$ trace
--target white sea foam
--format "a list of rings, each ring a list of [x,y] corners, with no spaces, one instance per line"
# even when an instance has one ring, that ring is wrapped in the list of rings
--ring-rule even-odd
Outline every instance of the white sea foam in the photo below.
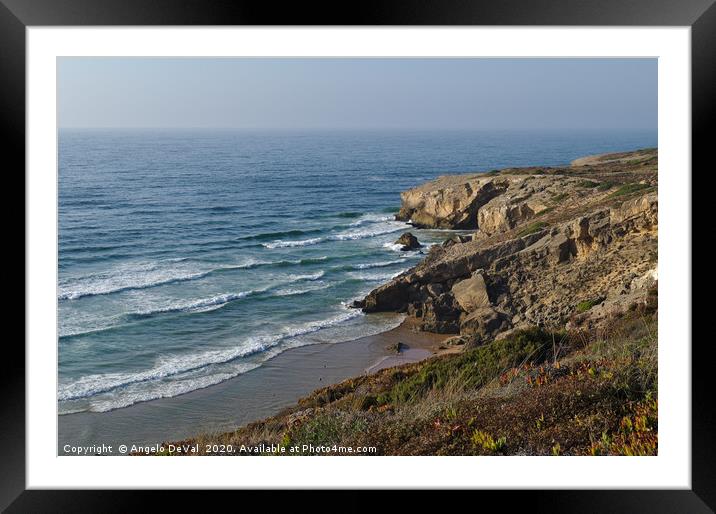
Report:
[[[133,310],[110,316],[100,320],[92,313],[83,315],[81,311],[73,311],[71,316],[67,311],[61,316],[58,331],[61,338],[85,335],[109,330],[126,324],[128,320],[146,318],[159,314],[180,313],[196,313],[207,312],[219,309],[232,302],[270,289],[265,287],[264,289],[252,290],[235,293],[225,293],[205,298],[194,300],[170,300],[159,303],[155,301],[151,303],[143,302],[143,305],[135,305]]]
[[[391,279],[401,274],[404,270],[396,272],[391,272],[371,271],[351,272],[347,274],[353,278],[365,281],[386,281]]]
[[[357,220],[349,224],[352,226],[359,226],[368,223],[373,223],[378,222],[389,221],[393,219],[393,216],[389,216],[384,214],[373,213],[369,213],[362,216]]]
[[[296,247],[307,246],[317,244],[323,241],[325,238],[314,238],[303,240],[287,241],[277,240],[272,242],[266,243],[262,243],[263,246],[270,249],[292,247]]]
[[[306,294],[313,291],[323,290],[329,288],[334,284],[322,282],[320,282],[313,286],[309,286],[302,288],[282,288],[275,291],[274,294],[276,296],[292,296]]]
[[[379,262],[358,264],[354,266],[354,269],[359,269],[357,270],[376,268],[385,267],[397,264],[401,264],[406,261],[403,259],[397,259],[399,260],[383,261]]]
[[[138,316],[146,316],[163,313],[182,312],[205,312],[218,309],[231,302],[248,296],[254,294],[259,291],[248,290],[237,293],[227,293],[193,301],[182,301],[159,307],[128,313],[129,316],[135,315]]]
[[[212,311],[222,308],[232,302],[248,297],[265,293],[274,296],[289,296],[308,293],[308,292],[327,288],[333,285],[321,282],[319,285],[300,288],[289,288],[285,287],[300,282],[311,282],[320,280],[325,275],[325,271],[321,270],[313,273],[303,274],[296,274],[280,277],[263,287],[236,293],[224,293],[205,298],[191,300],[170,300],[160,301],[150,299],[150,303],[143,301],[144,305],[135,305],[133,309],[110,317],[103,320],[97,320],[94,315],[88,316],[82,316],[81,311],[68,318],[68,313],[60,320],[59,337],[70,337],[105,331],[120,326],[129,319],[145,318],[160,314],[179,313],[199,313]]]
[[[400,244],[392,243],[383,243],[383,247],[392,250],[390,251],[402,252],[402,249],[404,245]]]
[[[398,231],[404,229],[406,225],[402,222],[390,221],[385,221],[362,229],[345,231],[330,237],[336,240],[354,240],[374,237]]]
[[[268,249],[309,246],[321,243],[327,241],[342,241],[363,239],[375,237],[405,229],[406,225],[404,222],[389,221],[391,217],[381,216],[379,217],[362,219],[350,225],[356,227],[370,223],[370,225],[364,228],[354,228],[322,237],[300,240],[277,240],[261,244]]]
[[[72,404],[78,402],[68,402],[59,406],[59,415],[86,411],[99,412],[104,412],[129,406],[140,402],[176,396],[215,385],[258,367],[260,363],[236,363],[221,372],[198,376],[177,377],[161,382],[152,383],[152,387],[148,388],[145,383],[133,383],[118,391],[111,391],[89,399],[89,406],[78,408]]]
[[[373,335],[397,327],[405,317],[401,315],[392,315],[388,316],[374,315],[370,319],[365,317],[358,327],[344,323],[362,315],[359,311],[352,309],[323,322],[306,323],[301,329],[292,331],[296,337],[285,337],[283,345],[274,345],[263,352],[261,361],[235,361],[199,369],[153,381],[138,381],[88,397],[62,402],[59,406],[59,414],[66,414],[86,411],[104,412],[129,406],[135,403],[176,396],[217,384],[259,367],[261,363],[288,349],[319,342],[341,342],[353,339],[358,336]],[[311,340],[304,340],[299,336],[315,332]]]
[[[59,284],[58,300],[73,300],[87,296],[104,295],[130,290],[145,289],[168,284],[199,279],[215,272],[236,269],[249,269],[262,266],[299,265],[327,259],[327,256],[313,258],[273,261],[250,258],[240,263],[215,264],[191,262],[184,258],[178,259],[171,259],[155,262],[138,262],[122,264],[111,269],[86,275],[78,278],[63,279]]]
[[[317,280],[321,278],[325,275],[325,271],[322,270],[311,274],[293,275],[289,275],[289,279],[291,282],[300,281],[312,281]]]
[[[195,279],[205,276],[213,270],[209,269],[200,269],[187,263],[167,261],[163,263],[153,262],[129,263],[118,266],[110,270],[87,275],[81,278],[69,279],[58,284],[60,291],[58,296],[59,300],[70,300],[92,295],[100,295],[135,289],[142,289],[170,283]]]
[[[256,267],[276,265],[281,263],[283,261],[269,261],[250,258],[243,263],[231,266],[224,266],[220,268],[223,269],[232,268],[237,269],[251,269]]]

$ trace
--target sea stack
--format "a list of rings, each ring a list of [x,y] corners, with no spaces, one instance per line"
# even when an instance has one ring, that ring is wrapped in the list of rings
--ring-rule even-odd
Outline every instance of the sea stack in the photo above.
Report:
[[[395,242],[395,244],[404,245],[401,247],[401,251],[407,251],[419,249],[422,246],[419,242],[417,238],[411,232],[407,232],[402,235]]]

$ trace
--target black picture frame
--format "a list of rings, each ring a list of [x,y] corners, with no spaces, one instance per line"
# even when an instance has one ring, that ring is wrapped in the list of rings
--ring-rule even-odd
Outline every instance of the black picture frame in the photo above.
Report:
[[[25,29],[30,26],[207,25],[470,25],[691,26],[692,60],[692,168],[708,172],[710,155],[709,125],[714,115],[716,76],[716,7],[713,0],[513,0],[473,1],[466,0],[364,1],[356,4],[307,2],[284,3],[220,0],[0,0],[0,124],[3,130],[5,175],[23,176],[18,171],[25,168],[25,68],[26,48]],[[692,490],[557,491],[479,492],[480,499],[504,501],[507,493],[511,510],[523,505],[531,510],[558,512],[712,512],[716,505],[716,456],[714,411],[711,393],[708,351],[710,340],[692,346]],[[101,491],[49,491],[25,490],[25,354],[16,337],[6,338],[5,355],[8,362],[0,376],[3,399],[0,405],[0,507],[10,512],[127,512],[147,509],[148,496],[160,495],[165,509],[175,502],[186,503],[186,493]],[[342,510],[367,510],[372,501],[352,491],[349,498],[341,499]],[[5,202],[6,220],[17,218],[17,207]],[[421,493],[400,499],[405,508],[412,501],[423,502]],[[330,508],[330,499],[311,509]],[[293,493],[293,501],[302,504],[301,493]],[[27,256],[23,247],[23,266]]]

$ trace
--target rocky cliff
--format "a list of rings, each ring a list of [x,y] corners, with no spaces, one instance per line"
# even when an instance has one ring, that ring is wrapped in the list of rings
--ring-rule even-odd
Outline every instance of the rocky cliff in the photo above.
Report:
[[[356,305],[367,312],[400,311],[418,319],[421,330],[459,334],[456,343],[480,344],[515,329],[531,326],[571,327],[596,324],[613,312],[647,302],[657,279],[657,234],[658,218],[656,149],[580,158],[569,166],[516,168],[477,174],[444,176],[403,193],[401,209],[396,217],[420,227],[475,230],[471,238],[451,238],[441,246],[433,246],[421,264],[376,289]]]

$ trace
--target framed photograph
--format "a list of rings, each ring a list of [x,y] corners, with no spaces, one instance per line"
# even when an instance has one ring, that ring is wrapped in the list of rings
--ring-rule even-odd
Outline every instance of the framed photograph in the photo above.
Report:
[[[6,344],[15,353],[3,375],[2,506],[12,512],[141,508],[140,498],[88,489],[530,489],[517,499],[526,506],[550,504],[550,511],[710,512],[716,502],[712,408],[703,346],[691,345],[692,168],[706,162],[706,126],[713,111],[715,8],[710,1],[607,3],[539,2],[370,4],[351,14],[305,6],[279,11],[252,2],[100,3],[2,0],[0,18],[5,142],[16,174],[25,169],[25,346]]]

